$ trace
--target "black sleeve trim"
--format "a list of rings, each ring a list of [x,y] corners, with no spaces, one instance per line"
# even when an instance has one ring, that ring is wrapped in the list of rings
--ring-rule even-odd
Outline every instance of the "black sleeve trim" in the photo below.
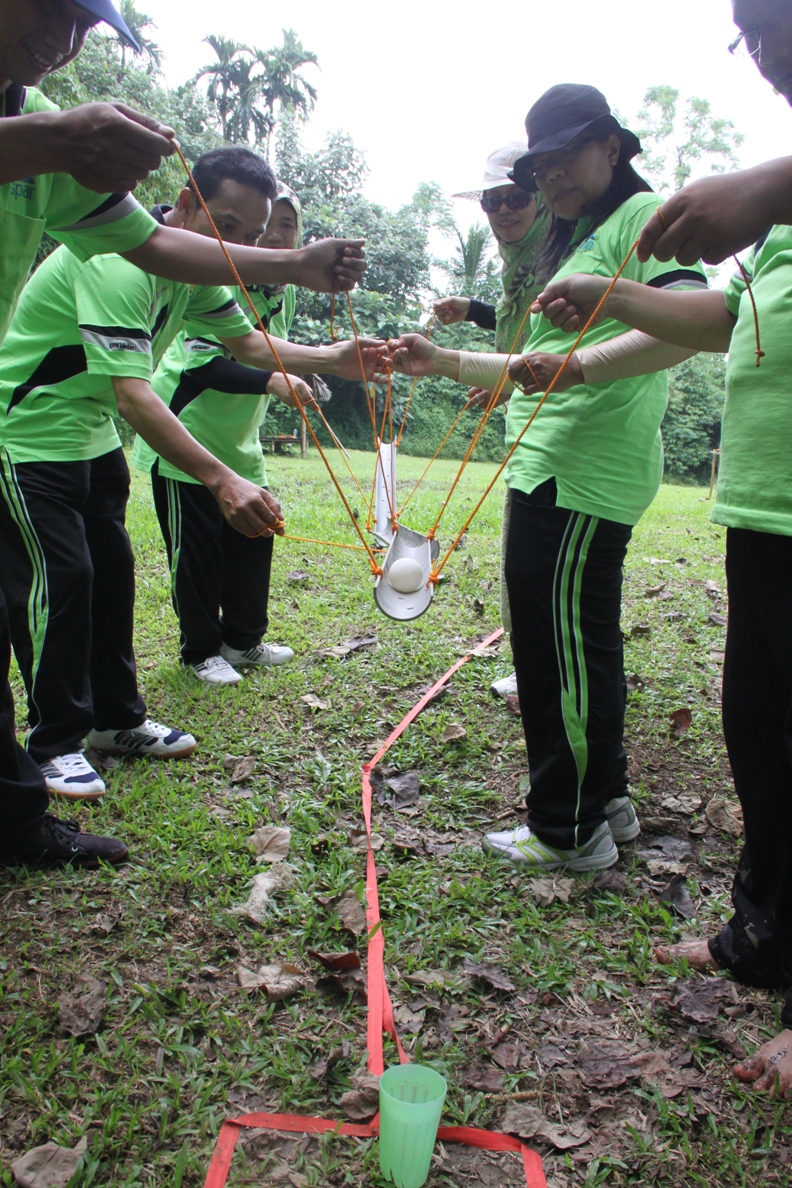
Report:
[[[465,320],[473,322],[483,329],[492,330],[496,330],[496,313],[495,306],[475,299],[471,299],[469,309],[467,314]]]
[[[151,334],[147,331],[136,328],[132,328],[115,326],[104,326],[79,323],[79,329],[99,334],[103,336],[112,337],[124,337],[132,339],[151,340]]]
[[[672,285],[688,283],[692,283],[698,286],[707,285],[706,277],[699,272],[694,270],[678,269],[654,278],[646,282],[647,287],[652,287],[661,289]]]
[[[212,390],[231,395],[264,395],[273,372],[245,366],[234,361],[220,357],[216,357],[202,366],[187,369],[182,372],[178,386],[170,402],[170,410],[178,417],[183,410],[206,390]]]

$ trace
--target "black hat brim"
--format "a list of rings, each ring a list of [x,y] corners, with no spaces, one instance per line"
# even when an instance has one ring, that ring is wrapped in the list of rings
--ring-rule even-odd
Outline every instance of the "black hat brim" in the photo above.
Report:
[[[633,132],[620,126],[613,116],[598,118],[580,125],[566,128],[547,136],[533,146],[528,153],[518,158],[508,176],[519,187],[529,192],[535,192],[539,188],[532,174],[534,160],[541,154],[560,151],[568,146],[576,137],[600,123],[603,132],[607,135],[614,133],[619,136],[625,159],[631,160],[642,151],[640,140]]]
[[[83,8],[102,21],[110,25],[134,50],[139,51],[140,47],[121,16],[110,0],[77,0],[78,5]]]

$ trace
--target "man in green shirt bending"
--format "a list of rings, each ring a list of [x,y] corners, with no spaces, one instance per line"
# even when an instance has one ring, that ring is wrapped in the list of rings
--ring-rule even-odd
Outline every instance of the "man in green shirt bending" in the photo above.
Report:
[[[785,992],[781,1032],[735,1069],[737,1078],[785,1098],[792,1094],[792,418],[790,408],[792,285],[792,158],[787,157],[745,172],[699,181],[672,197],[645,227],[638,251],[685,264],[700,254],[714,263],[756,241],[744,264],[757,306],[758,332],[745,276],[738,270],[724,291],[674,293],[618,281],[603,314],[679,346],[729,353],[721,448],[721,471],[712,518],[727,527],[728,627],[723,679],[723,727],[735,785],[744,813],[745,841],[732,892],[733,916],[715,937],[656,949],[663,964],[684,959],[702,973],[726,968],[739,982]],[[792,5],[774,0],[732,0],[739,35],[729,48],[752,59],[764,77],[792,104]],[[546,316],[572,332],[585,322],[606,290],[608,279],[577,275],[552,283],[538,299]]]

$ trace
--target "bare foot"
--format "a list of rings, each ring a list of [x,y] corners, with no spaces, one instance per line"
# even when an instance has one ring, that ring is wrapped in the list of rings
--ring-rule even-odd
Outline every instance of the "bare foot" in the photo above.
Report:
[[[683,959],[687,960],[692,969],[703,973],[717,971],[720,967],[712,956],[706,940],[691,940],[669,946],[661,945],[655,946],[654,955],[657,962],[664,965],[668,965]]]
[[[769,1090],[771,1096],[784,1099],[792,1095],[792,1030],[785,1029],[773,1039],[758,1049],[755,1054],[736,1066],[734,1071],[736,1076],[740,1081],[753,1084],[756,1091]]]

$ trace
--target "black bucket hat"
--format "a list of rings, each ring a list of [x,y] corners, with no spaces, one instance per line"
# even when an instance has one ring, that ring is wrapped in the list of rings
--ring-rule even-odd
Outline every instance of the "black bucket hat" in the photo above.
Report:
[[[605,97],[596,87],[576,84],[559,84],[546,91],[531,108],[525,120],[525,125],[528,135],[528,152],[516,161],[509,177],[524,190],[535,191],[539,188],[532,174],[534,160],[538,155],[564,149],[579,135],[587,130],[607,136],[615,132],[619,137],[626,160],[630,160],[642,151],[638,136],[620,125],[613,115]]]
[[[134,50],[140,50],[139,46],[123,19],[110,0],[77,0],[79,6],[115,29],[129,44]]]

